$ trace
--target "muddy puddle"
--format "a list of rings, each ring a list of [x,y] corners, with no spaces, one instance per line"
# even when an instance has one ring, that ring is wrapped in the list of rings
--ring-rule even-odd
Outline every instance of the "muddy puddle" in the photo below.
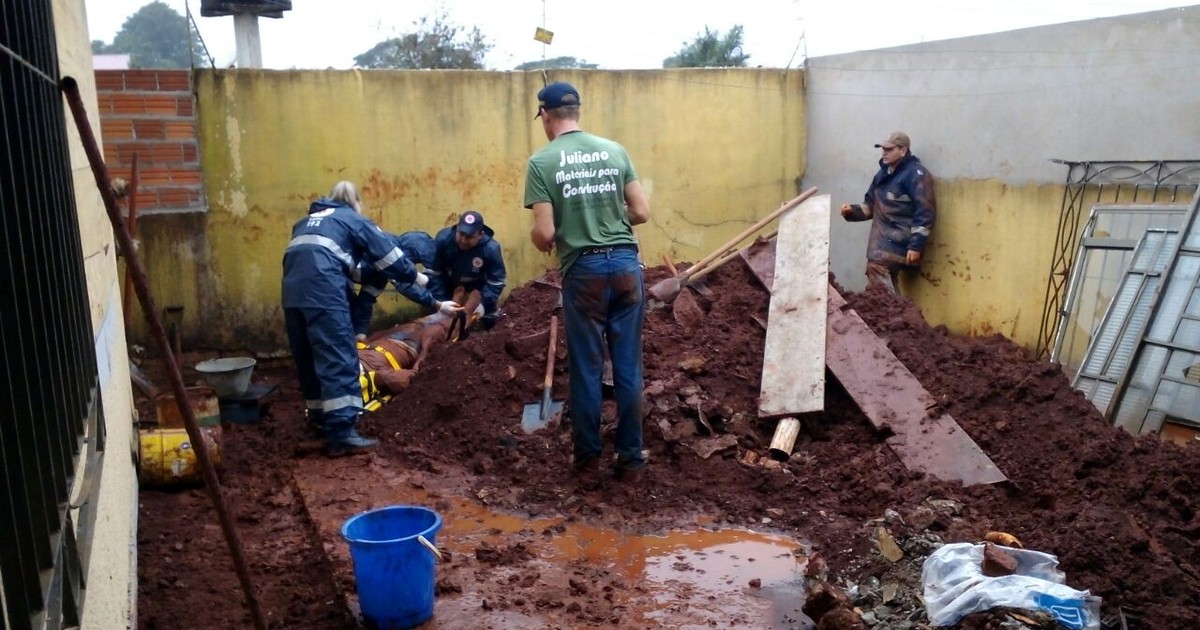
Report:
[[[535,518],[491,509],[469,498],[389,482],[354,494],[351,501],[315,499],[331,496],[323,481],[299,473],[296,480],[319,529],[326,549],[340,569],[349,608],[357,612],[346,544],[337,533],[342,522],[353,514],[385,505],[410,504],[434,508],[444,520],[435,542],[447,558],[437,569],[438,592],[434,618],[421,628],[500,628],[609,627],[614,623],[626,627],[704,628],[735,626],[786,629],[812,628],[800,610],[804,597],[804,572],[808,550],[804,541],[767,531],[722,528],[702,515],[692,520],[689,528],[646,534],[587,524],[565,516]]]

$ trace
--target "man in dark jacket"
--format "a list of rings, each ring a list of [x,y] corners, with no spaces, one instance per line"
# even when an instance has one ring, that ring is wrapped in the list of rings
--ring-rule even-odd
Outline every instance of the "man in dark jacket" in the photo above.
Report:
[[[374,306],[380,294],[385,290],[388,280],[386,276],[369,265],[360,265],[353,279],[362,285],[351,304],[352,320],[357,340],[363,340],[367,336]],[[411,231],[398,235],[385,233],[394,243],[415,264],[419,264],[428,269],[432,264],[435,257],[435,243],[433,237],[422,231]],[[429,292],[413,283],[393,281],[393,285],[400,294],[428,309],[446,315],[451,315],[461,309],[458,304],[449,300],[439,301]]]
[[[359,436],[356,426],[363,404],[359,379],[359,366],[350,314],[350,302],[353,295],[352,272],[364,261],[389,279],[425,284],[428,280],[374,223],[360,213],[361,201],[353,183],[342,181],[335,185],[329,196],[313,202],[306,217],[296,223],[283,258],[282,303],[289,342],[309,415],[309,422],[322,431],[330,456],[374,446],[378,441]]]
[[[910,138],[903,132],[893,132],[884,142],[874,145],[882,150],[879,172],[875,175],[862,204],[843,204],[840,209],[841,215],[848,221],[873,220],[867,247],[867,277],[869,283],[881,283],[898,293],[898,277],[901,270],[917,271],[936,217],[936,205],[932,175],[911,152]]]
[[[484,218],[478,211],[468,211],[462,214],[456,226],[444,228],[435,236],[433,261],[425,268],[430,280],[425,290],[437,301],[450,301],[455,289],[461,287],[467,291],[478,290],[482,296],[480,323],[485,330],[494,327],[499,315],[498,301],[506,285],[506,271],[500,244],[494,238],[494,231],[484,223]]]

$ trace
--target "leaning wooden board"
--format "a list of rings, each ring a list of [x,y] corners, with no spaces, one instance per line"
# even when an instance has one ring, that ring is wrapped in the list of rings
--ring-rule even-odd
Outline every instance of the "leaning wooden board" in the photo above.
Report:
[[[964,486],[1004,482],[1007,478],[949,414],[929,412],[938,408],[932,396],[849,306],[831,284],[828,290],[825,358],[831,371],[875,427],[893,433],[885,440],[906,467],[943,480],[963,482]],[[753,245],[741,252],[749,267],[768,290],[773,287],[774,241]]]
[[[820,411],[824,408],[825,378],[825,344],[824,340],[826,289],[828,273],[830,195],[818,195],[808,199],[780,217],[777,240],[779,247],[774,266],[774,280],[770,303],[759,400],[759,417],[778,418]]]

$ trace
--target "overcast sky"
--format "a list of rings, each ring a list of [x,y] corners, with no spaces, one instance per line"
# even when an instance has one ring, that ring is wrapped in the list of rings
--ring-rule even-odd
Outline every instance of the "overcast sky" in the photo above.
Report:
[[[479,28],[494,47],[485,60],[489,69],[508,70],[521,63],[555,56],[573,56],[606,69],[661,68],[662,62],[707,28],[724,33],[735,24],[744,26],[743,45],[751,66],[786,67],[800,65],[804,58],[1147,11],[1196,4],[1194,0],[695,0],[293,0],[293,9],[281,19],[262,18],[259,22],[265,68],[349,68],[354,58],[382,40],[412,31],[415,20],[444,10],[453,24]],[[188,2],[210,53],[218,66],[228,66],[235,58],[233,17],[200,18],[199,0],[162,0],[183,15]],[[86,0],[90,38],[110,43],[127,18],[150,0]],[[543,26],[554,33],[553,45],[546,47],[532,39],[536,28]]]

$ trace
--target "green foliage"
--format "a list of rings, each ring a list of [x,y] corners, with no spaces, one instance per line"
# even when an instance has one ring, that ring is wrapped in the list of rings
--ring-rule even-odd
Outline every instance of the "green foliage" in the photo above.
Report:
[[[483,69],[483,58],[493,46],[477,27],[467,31],[462,27],[450,23],[444,11],[432,17],[423,17],[414,23],[415,31],[379,43],[354,59],[355,65],[364,68],[424,69]]]
[[[104,41],[100,40],[92,40],[91,45],[93,55],[94,54],[106,54],[108,46]]]
[[[546,59],[544,63],[540,60],[531,61],[523,63],[515,67],[514,70],[519,71],[524,71],[537,70],[542,68],[551,69],[593,69],[598,68],[598,64],[591,64],[572,56],[562,56]]]
[[[663,60],[663,68],[702,67],[745,67],[750,55],[742,53],[742,43],[743,27],[735,24],[723,38],[718,31],[712,31],[706,26],[703,34],[698,35],[691,43],[687,43],[673,56]]]
[[[164,3],[157,0],[144,6],[127,18],[111,44],[105,47],[103,42],[92,42],[94,53],[129,54],[131,68],[191,68],[192,50],[198,54],[201,49],[199,34],[188,22],[187,18]]]

